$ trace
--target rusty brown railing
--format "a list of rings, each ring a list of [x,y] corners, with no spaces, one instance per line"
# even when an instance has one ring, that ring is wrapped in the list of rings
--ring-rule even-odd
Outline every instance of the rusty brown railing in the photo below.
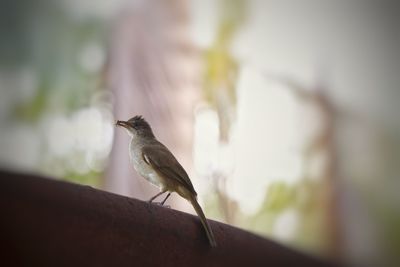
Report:
[[[218,244],[218,248],[210,248],[200,222],[197,217],[171,209],[161,207],[134,199],[79,185],[28,175],[5,172],[0,172],[0,266],[171,266],[294,266],[321,267],[334,265],[298,252],[234,227],[213,221],[210,222]]]

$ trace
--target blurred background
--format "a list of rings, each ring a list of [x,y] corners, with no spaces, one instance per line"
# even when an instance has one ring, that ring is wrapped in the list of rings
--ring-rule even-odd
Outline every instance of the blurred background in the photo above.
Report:
[[[58,0],[10,1],[3,2],[0,12],[0,166],[4,169],[40,174],[59,179],[84,184],[144,200],[148,199],[158,191],[136,174],[128,159],[128,137],[124,130],[114,128],[115,119],[126,120],[140,113],[148,120],[159,140],[168,146],[188,172],[199,195],[199,200],[209,218],[243,228],[286,245],[321,257],[348,262],[353,266],[397,266],[400,262],[400,126],[399,113],[400,55],[399,8],[394,2],[376,1],[170,0],[166,1],[124,0]],[[193,213],[187,203],[175,195],[167,202],[174,208]]]

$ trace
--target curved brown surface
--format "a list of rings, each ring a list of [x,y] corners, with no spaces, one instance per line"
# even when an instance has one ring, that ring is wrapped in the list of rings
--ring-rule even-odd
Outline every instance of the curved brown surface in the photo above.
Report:
[[[27,175],[0,172],[0,204],[2,217],[0,221],[1,251],[0,266],[174,266],[309,266],[334,266],[292,250],[242,230],[210,220],[218,244],[218,248],[210,248],[203,230],[197,217],[171,209],[160,207],[141,201],[121,196],[84,186]]]

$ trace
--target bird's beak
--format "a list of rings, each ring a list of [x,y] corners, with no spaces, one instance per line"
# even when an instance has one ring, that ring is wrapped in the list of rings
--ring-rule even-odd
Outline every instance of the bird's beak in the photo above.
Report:
[[[122,121],[118,120],[115,125],[118,126],[125,127],[123,128],[128,128],[128,123],[126,121]]]

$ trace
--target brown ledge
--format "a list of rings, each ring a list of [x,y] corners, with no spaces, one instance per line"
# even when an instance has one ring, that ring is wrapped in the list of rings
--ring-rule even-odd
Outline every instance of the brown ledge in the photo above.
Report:
[[[0,230],[0,266],[171,266],[306,266],[310,267],[334,266],[330,264],[292,250],[237,228],[213,221],[210,222],[218,244],[218,248],[212,249],[208,246],[205,234],[197,217],[171,209],[151,205],[145,202],[80,185],[46,179],[31,175],[15,174],[7,172],[0,172],[0,205],[1,209]]]

